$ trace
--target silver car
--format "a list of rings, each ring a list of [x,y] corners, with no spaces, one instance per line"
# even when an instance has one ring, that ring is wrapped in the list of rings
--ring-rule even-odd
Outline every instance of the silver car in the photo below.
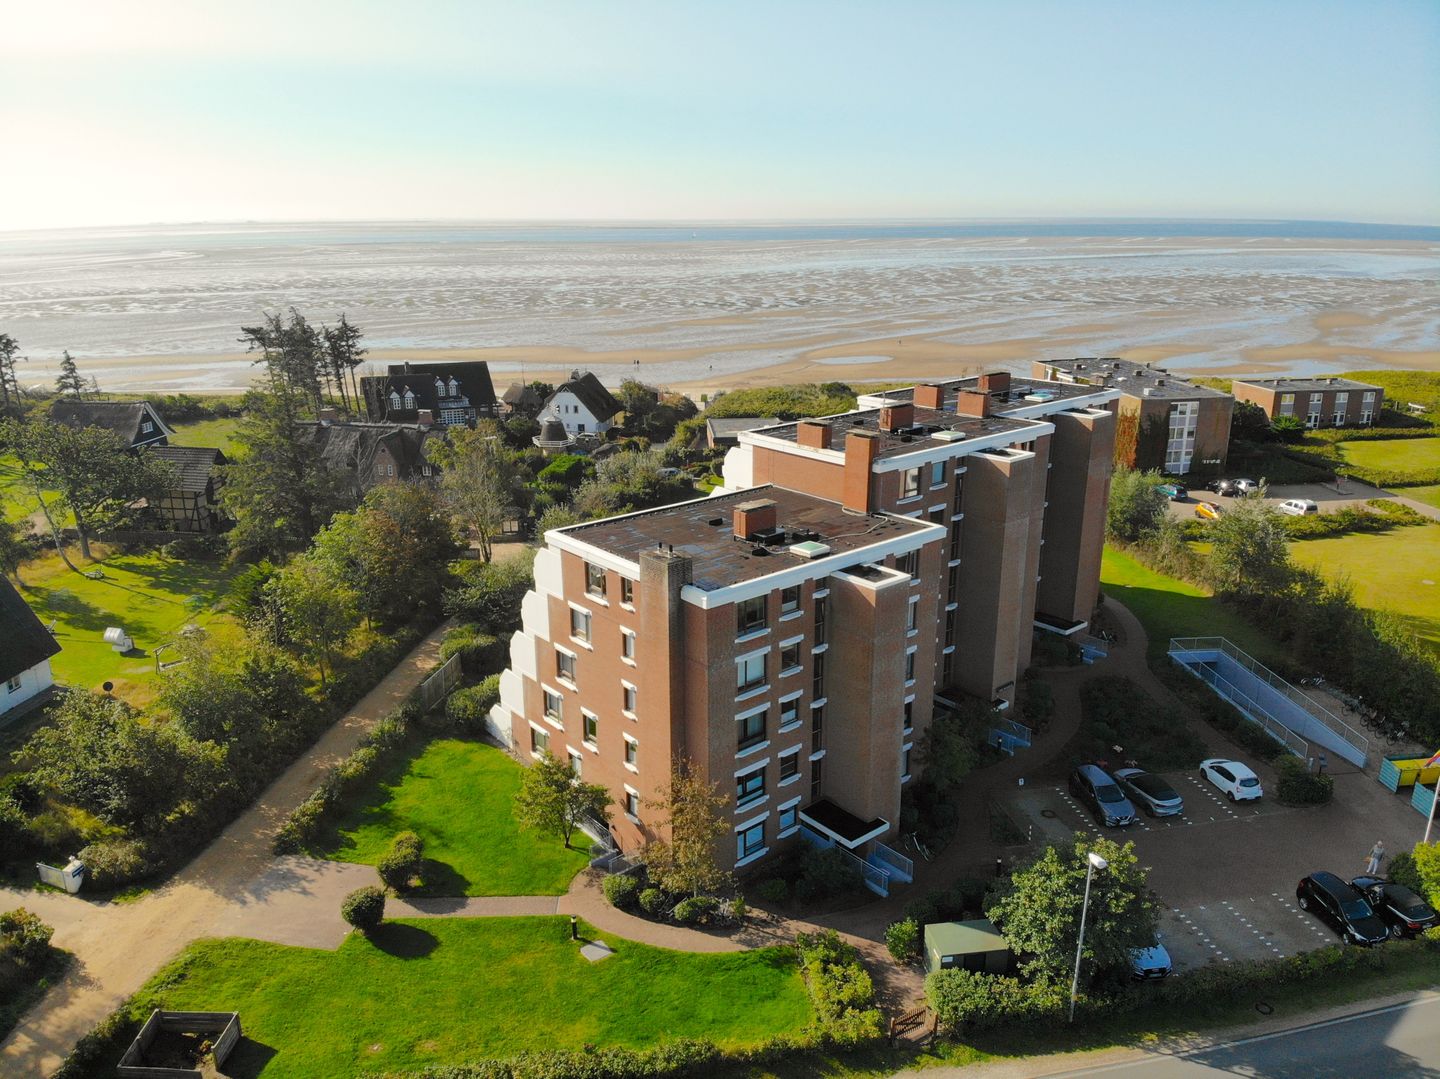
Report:
[[[1133,803],[1152,817],[1160,817],[1178,815],[1183,811],[1183,799],[1162,777],[1137,768],[1124,768],[1114,772],[1113,776],[1121,788]]]

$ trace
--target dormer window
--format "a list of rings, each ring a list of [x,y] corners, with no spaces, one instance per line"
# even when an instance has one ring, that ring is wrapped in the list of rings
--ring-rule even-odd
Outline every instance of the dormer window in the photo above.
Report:
[[[449,396],[454,397],[459,395],[459,390],[460,388],[457,380],[452,376],[449,380],[448,384]]]
[[[395,410],[401,409],[402,405],[401,399],[398,393],[392,390],[389,396],[390,404],[391,408]]]
[[[446,389],[445,384],[441,379],[437,378],[435,380],[435,387],[437,395],[441,397],[446,396]]]
[[[404,405],[405,409],[410,410],[414,408],[415,400],[413,392],[408,387],[403,397]]]

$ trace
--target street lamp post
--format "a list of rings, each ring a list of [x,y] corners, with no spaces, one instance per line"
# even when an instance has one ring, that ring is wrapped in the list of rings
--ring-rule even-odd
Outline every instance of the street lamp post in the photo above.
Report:
[[[1079,932],[1070,1000],[1069,1021],[1073,1023],[1078,993],[1078,981],[1083,947],[1086,917],[1088,910],[1088,902],[1093,874],[1096,869],[1104,870],[1109,866],[1107,860],[1097,853],[1092,851],[1087,856],[1087,873]]]

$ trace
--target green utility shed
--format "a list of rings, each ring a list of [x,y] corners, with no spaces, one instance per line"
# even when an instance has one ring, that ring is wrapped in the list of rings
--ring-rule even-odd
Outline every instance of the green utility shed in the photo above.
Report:
[[[925,925],[924,938],[927,973],[945,969],[962,969],[995,974],[1004,974],[1009,968],[1011,956],[1009,948],[1002,935],[988,918],[968,921],[932,923]]]

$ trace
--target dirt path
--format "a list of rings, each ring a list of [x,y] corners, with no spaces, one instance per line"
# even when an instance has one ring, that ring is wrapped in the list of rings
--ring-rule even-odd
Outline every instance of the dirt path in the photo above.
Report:
[[[33,1008],[0,1047],[0,1073],[11,1079],[46,1075],[57,1066],[79,1038],[93,1028],[191,940],[221,931],[242,913],[265,921],[267,903],[309,899],[296,917],[301,922],[332,889],[314,886],[328,879],[321,868],[311,877],[297,870],[276,874],[270,847],[272,835],[286,815],[311,792],[328,769],[355,749],[361,737],[382,717],[400,704],[437,662],[445,625],[432,632],[345,716],[340,719],[207,848],[156,893],[129,904],[91,903],[79,898],[0,888],[0,910],[23,904],[56,926],[55,944],[73,952],[78,959],[70,974]]]

